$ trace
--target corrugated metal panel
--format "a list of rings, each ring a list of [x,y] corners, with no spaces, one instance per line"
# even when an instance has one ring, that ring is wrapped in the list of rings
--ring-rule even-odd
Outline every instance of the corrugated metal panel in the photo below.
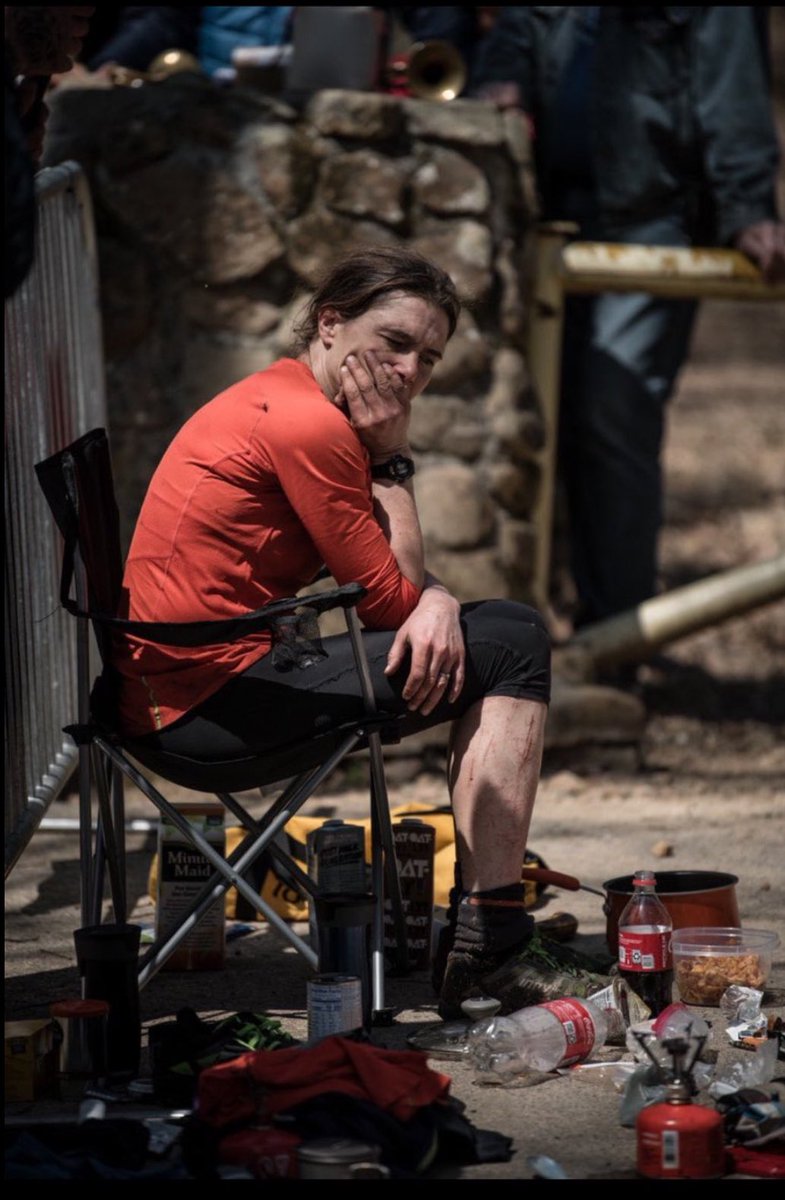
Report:
[[[81,167],[71,162],[41,171],[36,178],[37,227],[35,261],[29,275],[5,307],[5,393],[6,411],[5,478],[6,539],[5,546],[5,875],[12,869],[53,799],[57,797],[76,765],[77,749],[61,728],[76,719],[75,622],[59,606],[59,579],[62,542],[36,479],[33,465],[95,426],[106,426],[105,386],[94,228],[89,190]]]

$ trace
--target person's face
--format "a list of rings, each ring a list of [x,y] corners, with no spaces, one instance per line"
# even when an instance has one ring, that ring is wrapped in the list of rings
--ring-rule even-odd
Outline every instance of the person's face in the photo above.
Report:
[[[420,297],[395,292],[390,294],[359,317],[346,320],[329,307],[322,310],[319,320],[319,337],[323,348],[330,396],[338,398],[340,390],[340,369],[349,354],[354,354],[364,364],[365,354],[371,350],[400,377],[406,386],[406,397],[410,401],[424,390],[438,361],[442,358],[449,334],[448,318],[442,309]]]

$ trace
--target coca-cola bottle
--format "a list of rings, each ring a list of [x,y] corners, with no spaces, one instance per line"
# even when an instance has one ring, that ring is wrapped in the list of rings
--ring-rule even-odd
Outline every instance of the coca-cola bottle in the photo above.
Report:
[[[620,976],[648,1007],[653,1018],[672,1003],[673,972],[671,950],[672,921],[667,909],[656,894],[656,878],[652,871],[637,871],[633,878],[633,894],[618,919],[618,963]]]
[[[588,1059],[607,1040],[608,1022],[605,1011],[589,999],[565,997],[525,1008],[505,1016],[497,1015],[482,1020],[470,1027],[467,1036],[470,1059],[479,1074],[481,1082],[507,1082],[528,1070],[547,1072]]]

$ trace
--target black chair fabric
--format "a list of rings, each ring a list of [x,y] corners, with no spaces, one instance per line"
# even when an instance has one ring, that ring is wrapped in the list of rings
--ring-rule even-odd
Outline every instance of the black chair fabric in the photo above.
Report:
[[[365,593],[360,585],[352,584],[308,597],[289,597],[233,619],[176,624],[131,621],[117,615],[122,608],[122,561],[119,522],[108,437],[104,429],[94,429],[35,466],[36,474],[64,541],[61,582],[61,602],[74,617],[92,623],[104,667],[90,694],[90,723],[66,727],[88,755],[92,745],[110,756],[115,771],[135,778],[126,756],[166,781],[197,791],[214,793],[226,801],[233,792],[252,790],[268,784],[295,780],[299,806],[308,795],[308,772],[327,763],[344,746],[343,756],[374,742],[376,752],[371,755],[371,808],[382,823],[381,840],[385,856],[384,868],[401,934],[404,921],[379,747],[383,733],[387,741],[399,741],[394,718],[369,712],[362,720],[305,743],[293,744],[259,755],[239,755],[233,759],[207,763],[156,750],[140,740],[123,737],[115,722],[115,684],[111,662],[113,630],[120,630],[164,644],[192,646],[228,641],[288,619],[304,609],[315,616],[334,608],[352,609]],[[159,807],[168,803],[147,780],[144,789]],[[251,820],[248,827],[259,831],[259,824]],[[405,949],[400,948],[402,960],[405,967]],[[101,811],[109,820],[106,803]]]

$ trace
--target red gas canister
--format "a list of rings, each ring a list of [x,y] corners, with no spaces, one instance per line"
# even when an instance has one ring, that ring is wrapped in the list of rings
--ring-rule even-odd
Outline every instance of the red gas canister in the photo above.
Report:
[[[642,1109],[636,1118],[637,1141],[637,1170],[641,1176],[659,1179],[709,1179],[722,1177],[726,1172],[726,1161],[723,1118],[715,1111],[691,1102],[688,1088],[685,1083],[676,1082],[667,1085],[666,1101]]]

